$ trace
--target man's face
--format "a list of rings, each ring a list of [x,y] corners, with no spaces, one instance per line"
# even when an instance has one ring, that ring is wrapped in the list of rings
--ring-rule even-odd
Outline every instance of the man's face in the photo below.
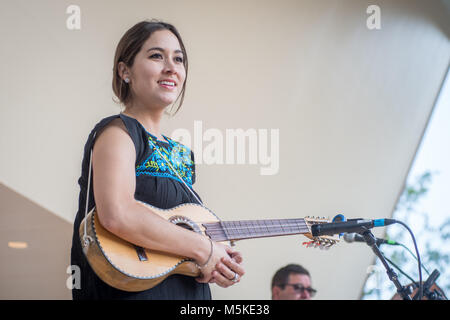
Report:
[[[306,290],[299,290],[299,287],[306,288],[311,288],[311,281],[309,276],[302,274],[295,274],[291,273],[286,284],[283,289],[277,286],[273,287],[273,300],[311,300],[311,294]]]

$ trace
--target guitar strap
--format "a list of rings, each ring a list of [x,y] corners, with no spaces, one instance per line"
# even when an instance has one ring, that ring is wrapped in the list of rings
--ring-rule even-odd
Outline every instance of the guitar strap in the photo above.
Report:
[[[85,212],[84,223],[84,230],[83,241],[84,247],[87,247],[91,241],[94,241],[91,237],[87,235],[87,220],[86,220],[88,212],[89,195],[91,178],[92,166],[92,154],[93,146],[90,151],[89,170],[88,174],[88,178],[86,198]],[[203,203],[186,183],[179,174],[173,167],[169,160],[163,156],[158,147],[155,146],[151,140],[148,140],[163,159],[164,159],[172,170],[191,193],[202,207],[204,207]],[[96,140],[95,139],[96,131],[93,136],[92,141]]]
[[[88,209],[90,185],[92,168],[92,153],[93,147],[91,147],[90,154],[88,177],[87,189],[86,198],[85,210],[84,225],[84,231],[83,240],[82,242],[85,248],[89,245],[89,243],[93,241],[92,237],[88,236],[87,233],[87,219]],[[93,142],[95,139],[96,133],[95,131],[92,140]]]

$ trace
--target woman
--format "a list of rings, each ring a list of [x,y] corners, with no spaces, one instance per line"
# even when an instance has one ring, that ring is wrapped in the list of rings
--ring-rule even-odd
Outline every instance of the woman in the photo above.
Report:
[[[227,287],[237,282],[244,273],[241,254],[228,246],[214,242],[204,236],[177,226],[160,217],[137,201],[141,201],[163,209],[168,209],[184,203],[198,203],[200,199],[191,186],[195,181],[194,154],[186,147],[162,134],[160,124],[165,109],[181,96],[181,104],[184,97],[188,65],[186,51],[176,27],[166,23],[152,20],[138,23],[125,33],[117,47],[114,60],[113,91],[125,107],[121,114],[102,119],[92,131],[85,146],[80,183],[79,209],[75,221],[71,257],[73,265],[78,265],[81,270],[81,288],[72,290],[74,299],[211,299],[209,283],[215,283],[222,287]],[[182,275],[172,275],[153,288],[140,292],[126,292],[111,287],[98,278],[89,265],[82,252],[78,231],[81,221],[84,217],[90,154],[92,148],[92,187],[89,196],[88,211],[96,206],[100,223],[110,232],[136,245],[192,258],[201,270],[201,276],[197,279]],[[161,158],[162,153],[168,155],[174,170]]]

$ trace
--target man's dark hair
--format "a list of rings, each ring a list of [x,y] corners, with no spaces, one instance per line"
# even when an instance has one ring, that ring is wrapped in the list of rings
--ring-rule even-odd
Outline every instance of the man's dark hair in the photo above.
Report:
[[[283,287],[288,281],[289,275],[293,273],[294,274],[301,274],[306,275],[310,277],[309,273],[305,268],[300,265],[296,264],[290,264],[284,267],[283,267],[277,271],[274,275],[272,279],[271,288],[275,286]]]

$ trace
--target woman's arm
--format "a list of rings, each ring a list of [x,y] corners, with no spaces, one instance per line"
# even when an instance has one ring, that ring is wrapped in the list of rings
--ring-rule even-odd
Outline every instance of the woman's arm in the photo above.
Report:
[[[139,246],[176,254],[192,258],[198,261],[205,261],[209,254],[210,246],[208,239],[201,235],[179,227],[169,222],[137,202],[134,197],[136,182],[135,169],[136,153],[134,145],[121,120],[116,119],[102,131],[98,134],[93,151],[93,184],[95,200],[100,222],[107,230],[126,240]]]
[[[93,186],[96,205],[100,223],[110,232],[131,243],[147,248],[167,252],[194,259],[201,265],[206,262],[210,254],[211,246],[207,237],[180,227],[164,219],[135,200],[134,196],[136,184],[135,168],[136,154],[134,145],[121,119],[115,119],[102,131],[98,133],[94,146],[92,159],[93,171]],[[213,242],[213,253],[207,266],[202,271],[201,282],[208,282],[212,280],[216,266],[220,266],[222,274],[234,275],[237,271],[241,277],[244,273],[240,266],[235,266],[230,263],[225,264],[220,262],[221,258],[229,259],[236,252],[228,246]],[[217,283],[222,286],[227,286],[232,284],[219,277]]]

